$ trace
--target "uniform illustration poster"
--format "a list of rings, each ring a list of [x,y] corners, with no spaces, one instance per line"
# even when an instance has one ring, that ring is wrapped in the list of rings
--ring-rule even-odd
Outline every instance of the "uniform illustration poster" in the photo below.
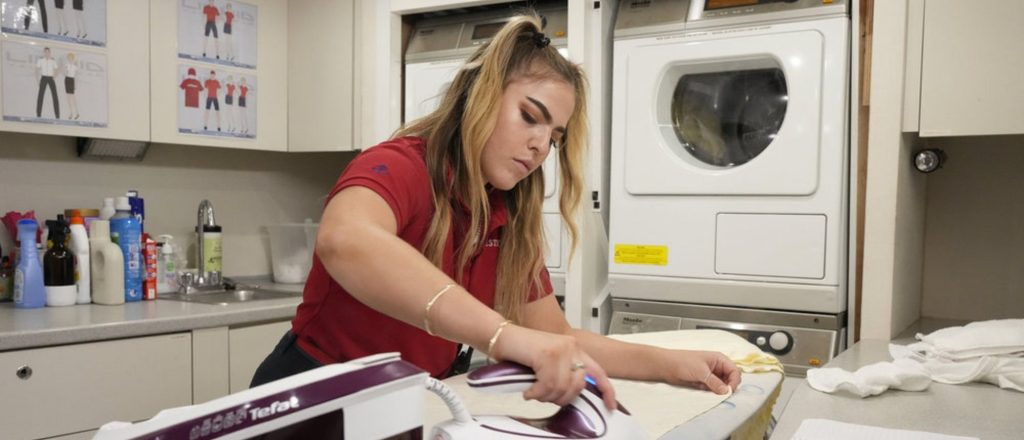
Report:
[[[106,46],[107,38],[107,0],[1,0],[0,5],[0,28],[4,33],[15,34],[70,43],[97,46]]]
[[[256,138],[257,102],[256,77],[243,71],[224,69],[215,69],[194,65],[178,65],[178,129],[180,133],[252,139]]]
[[[47,45],[45,41],[28,43],[7,40],[2,43],[2,64],[3,119],[9,121],[93,127],[106,127],[108,123],[108,66],[105,54]]]
[[[231,0],[178,0],[178,52],[180,58],[207,62],[230,66],[248,68],[257,68],[257,38],[258,8],[254,5]]]

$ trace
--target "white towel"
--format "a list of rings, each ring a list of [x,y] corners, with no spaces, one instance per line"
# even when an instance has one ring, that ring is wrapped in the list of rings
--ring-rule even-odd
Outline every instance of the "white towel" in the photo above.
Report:
[[[906,346],[890,345],[890,353],[894,360],[865,366],[853,373],[837,368],[825,368],[808,371],[808,384],[814,389],[828,393],[845,390],[861,397],[879,394],[890,388],[912,391],[925,390],[931,381],[949,384],[959,384],[976,381],[993,384],[1003,388],[1024,392],[1024,319],[972,322],[965,326],[942,329],[927,335],[918,334],[916,338],[922,341]]]
[[[915,361],[908,359],[898,359],[893,362],[880,362],[862,367],[855,372],[851,372],[838,368],[823,368],[807,370],[807,383],[813,388],[819,391],[830,393],[843,390],[861,397],[865,397],[879,394],[891,388],[907,391],[920,391],[928,388],[931,381],[928,373],[922,365]]]
[[[909,360],[920,364],[928,373],[930,378],[937,382],[949,384],[959,384],[976,381],[984,382],[996,385],[1002,388],[1006,388],[1024,392],[1024,358],[1014,355],[988,356],[980,356],[958,360],[954,360],[938,355],[933,352],[919,350],[923,343],[918,343],[905,346],[890,344],[890,354],[896,361]]]
[[[957,360],[986,355],[1018,355],[1024,352],[1024,319],[1003,319],[996,320],[972,322],[964,326],[951,327],[938,330],[927,335],[917,333],[916,338],[922,342],[914,345],[921,349],[925,349],[935,355]]]

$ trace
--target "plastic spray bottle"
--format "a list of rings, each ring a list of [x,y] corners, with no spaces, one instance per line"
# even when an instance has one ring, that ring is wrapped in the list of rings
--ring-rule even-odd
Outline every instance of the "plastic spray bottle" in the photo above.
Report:
[[[36,233],[38,226],[34,219],[24,219],[17,222],[17,226],[20,245],[20,257],[15,271],[14,294],[14,300],[16,308],[37,308],[44,307],[46,303],[46,295],[42,267],[39,261],[36,244]]]

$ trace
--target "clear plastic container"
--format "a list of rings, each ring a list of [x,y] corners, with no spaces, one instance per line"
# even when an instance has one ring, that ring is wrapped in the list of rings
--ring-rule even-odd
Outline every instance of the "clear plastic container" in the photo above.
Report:
[[[307,218],[306,223],[296,223],[272,225],[266,226],[269,232],[274,283],[304,283],[311,268],[312,256],[315,246],[318,224]]]

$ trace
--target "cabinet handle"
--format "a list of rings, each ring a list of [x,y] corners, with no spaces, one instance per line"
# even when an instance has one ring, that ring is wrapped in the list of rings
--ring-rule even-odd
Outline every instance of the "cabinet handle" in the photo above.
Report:
[[[23,380],[28,380],[32,376],[33,372],[32,368],[28,366],[23,366],[18,369],[16,373],[17,377]]]

